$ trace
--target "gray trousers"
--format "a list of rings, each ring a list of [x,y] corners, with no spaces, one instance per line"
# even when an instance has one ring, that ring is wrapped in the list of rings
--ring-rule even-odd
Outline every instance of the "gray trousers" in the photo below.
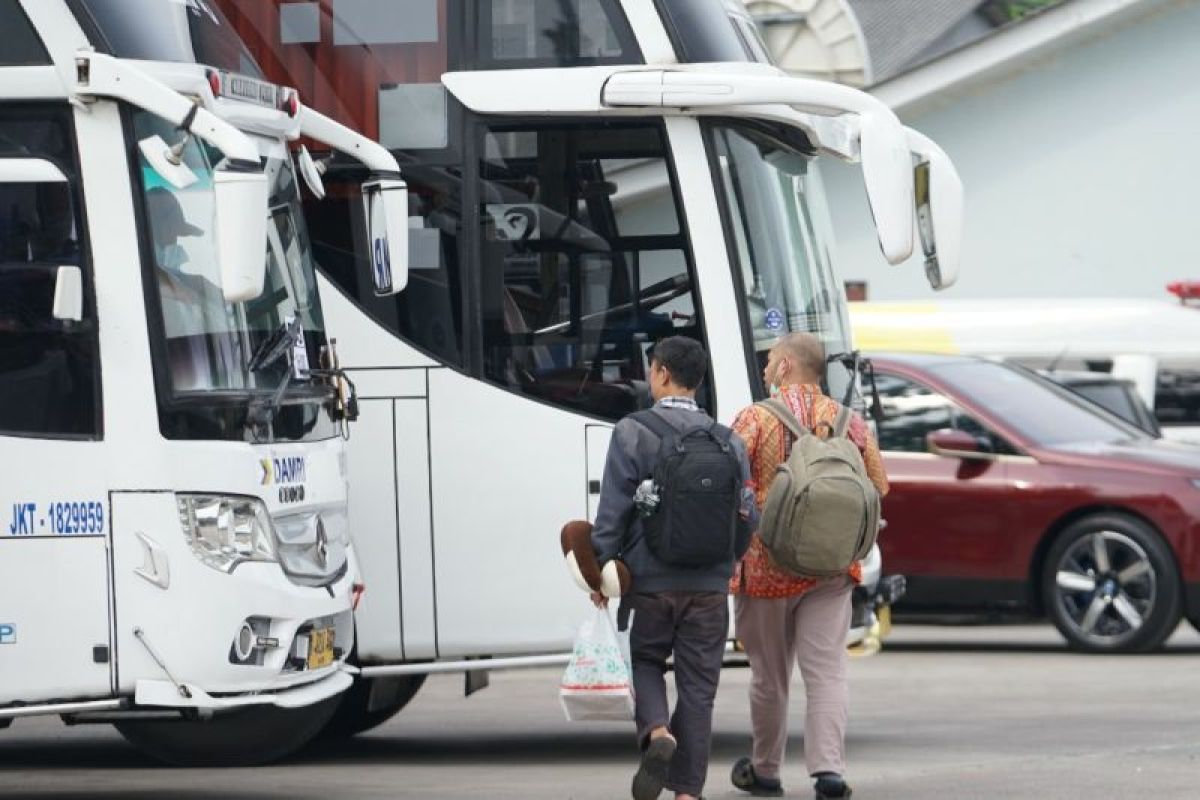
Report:
[[[793,667],[798,661],[806,692],[804,745],[808,774],[823,772],[844,774],[846,766],[845,739],[848,716],[847,654],[845,642],[851,615],[852,581],[846,577],[826,579],[801,597],[768,599],[740,596],[736,598],[736,631],[749,657],[751,669],[750,703],[753,731],[752,763],[757,774],[766,778],[778,778],[788,735],[788,705]]]
[[[728,632],[727,594],[712,592],[663,592],[652,594],[632,594],[629,601],[634,613],[630,639],[639,744],[644,748],[653,729],[665,725],[677,740],[678,745],[665,786],[672,791],[700,796],[707,775],[711,744],[712,716]],[[673,652],[677,699],[674,713],[670,714],[665,679],[666,661]]]

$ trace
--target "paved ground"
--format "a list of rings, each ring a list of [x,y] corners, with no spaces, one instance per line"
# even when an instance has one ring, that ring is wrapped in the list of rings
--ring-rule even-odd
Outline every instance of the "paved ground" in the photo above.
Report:
[[[1055,798],[1194,798],[1200,796],[1200,634],[1181,628],[1164,654],[1132,657],[1089,657],[1066,653],[1053,629],[1041,626],[950,628],[911,626],[898,629],[884,654],[854,662],[852,672],[851,774],[858,798]],[[150,765],[107,727],[66,728],[54,720],[22,720],[0,734],[0,797],[177,798],[386,798],[524,800],[618,800],[626,797],[633,760],[628,727],[617,724],[569,725],[563,721],[555,695],[556,671],[496,674],[489,689],[464,701],[460,676],[432,679],[408,710],[384,727],[349,744],[315,750],[281,766],[236,770],[173,770]],[[712,800],[740,797],[727,783],[727,766],[747,749],[746,670],[726,670],[718,703],[714,759],[707,796]],[[783,775],[793,797],[810,797],[799,760],[794,758]],[[791,751],[798,756],[803,744],[796,728]],[[791,711],[799,724],[804,703],[798,698]]]

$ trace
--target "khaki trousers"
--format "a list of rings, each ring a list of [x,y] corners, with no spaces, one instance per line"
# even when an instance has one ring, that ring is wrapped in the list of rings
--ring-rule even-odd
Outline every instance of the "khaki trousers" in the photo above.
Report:
[[[752,673],[750,699],[753,734],[752,764],[759,777],[778,779],[788,735],[788,701],[793,664],[798,661],[807,696],[804,739],[806,765],[810,775],[822,772],[845,773],[845,734],[848,717],[847,655],[845,643],[851,615],[852,581],[847,577],[827,579],[800,597],[772,599],[736,596],[736,631],[748,654]]]

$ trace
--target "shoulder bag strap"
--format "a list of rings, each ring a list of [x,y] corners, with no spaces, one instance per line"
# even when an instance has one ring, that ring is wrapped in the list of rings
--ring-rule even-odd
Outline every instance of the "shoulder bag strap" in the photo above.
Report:
[[[779,420],[792,434],[797,439],[801,438],[805,433],[796,417],[787,404],[776,398],[772,398],[757,403],[764,408]]]
[[[840,408],[833,427],[833,436],[837,438],[845,437],[847,435],[852,416],[852,412],[850,408],[843,405]]]

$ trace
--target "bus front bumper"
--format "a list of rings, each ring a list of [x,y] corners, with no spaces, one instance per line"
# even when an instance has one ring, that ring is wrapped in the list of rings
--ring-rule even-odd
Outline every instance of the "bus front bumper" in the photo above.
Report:
[[[339,694],[349,688],[353,681],[350,667],[340,664],[330,670],[328,674],[312,682],[276,691],[212,695],[192,684],[184,682],[177,685],[168,680],[139,679],[136,683],[134,702],[140,707],[195,709],[222,711],[252,706],[272,705],[283,708],[299,708],[317,703]]]

